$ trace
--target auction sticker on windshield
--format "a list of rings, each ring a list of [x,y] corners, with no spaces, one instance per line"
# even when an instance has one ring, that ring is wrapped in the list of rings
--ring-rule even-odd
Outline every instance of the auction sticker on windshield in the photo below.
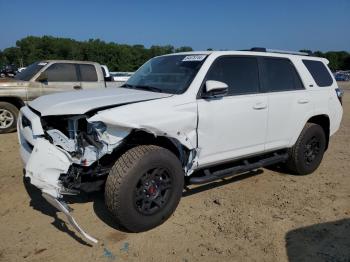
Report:
[[[193,55],[189,56],[187,56],[181,61],[201,61],[205,59],[206,55]]]

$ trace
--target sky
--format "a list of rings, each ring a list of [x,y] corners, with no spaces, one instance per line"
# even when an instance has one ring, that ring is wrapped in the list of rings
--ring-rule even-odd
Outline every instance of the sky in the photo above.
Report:
[[[78,40],[87,40],[91,38],[99,38],[107,42],[114,42],[128,44],[141,44],[145,46],[170,44],[176,47],[183,46],[190,46],[196,50],[204,50],[211,48],[218,50],[230,50],[245,49],[253,47],[263,47],[275,49],[292,50],[309,49],[315,51],[343,50],[350,51],[350,0],[259,0],[220,0],[198,0],[178,0],[174,1],[162,0],[138,0],[118,1],[88,0],[82,1],[66,0],[46,1],[38,0],[29,1],[9,0],[0,0],[1,25],[0,40],[0,50],[15,45],[16,41],[29,35],[41,36],[46,35],[72,38]]]

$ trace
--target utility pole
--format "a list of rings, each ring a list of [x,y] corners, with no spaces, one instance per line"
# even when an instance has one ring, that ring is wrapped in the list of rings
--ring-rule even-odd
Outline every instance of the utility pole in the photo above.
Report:
[[[19,60],[19,67],[21,67],[19,68],[24,67],[23,61],[23,57],[22,56]]]

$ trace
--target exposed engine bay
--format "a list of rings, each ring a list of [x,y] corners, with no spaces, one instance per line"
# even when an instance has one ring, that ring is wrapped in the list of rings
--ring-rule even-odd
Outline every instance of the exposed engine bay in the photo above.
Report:
[[[68,153],[70,157],[71,165],[66,174],[61,174],[59,178],[62,185],[61,194],[76,194],[78,189],[88,192],[98,190],[103,184],[103,180],[108,173],[112,163],[106,159],[102,159],[105,155],[109,155],[121,144],[123,139],[130,133],[129,129],[118,128],[118,132],[112,129],[107,132],[107,126],[101,122],[97,122],[89,123],[87,120],[88,116],[84,115],[79,116],[56,117],[47,117],[42,119],[42,124],[45,131],[45,136],[52,144]]]

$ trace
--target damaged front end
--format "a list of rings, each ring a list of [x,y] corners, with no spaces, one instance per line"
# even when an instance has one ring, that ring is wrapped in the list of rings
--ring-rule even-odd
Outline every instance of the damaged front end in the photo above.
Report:
[[[70,209],[63,200],[64,195],[74,195],[82,191],[88,192],[99,190],[104,184],[111,168],[120,154],[132,147],[141,143],[152,144],[157,140],[158,145],[166,147],[179,157],[182,164],[185,175],[190,176],[197,165],[198,151],[196,143],[196,105],[186,105],[179,107],[178,111],[170,110],[161,112],[154,107],[144,112],[142,118],[134,112],[140,112],[141,108],[132,110],[126,106],[103,111],[78,115],[53,115],[43,116],[28,107],[22,107],[18,122],[18,131],[21,153],[26,172],[26,177],[30,178],[31,184],[41,189],[43,195],[46,200],[65,214],[72,225],[88,240],[97,243],[96,239],[90,236],[81,229],[69,212]],[[134,107],[141,106],[136,103]]]
[[[54,197],[59,198],[66,194],[77,194],[80,189],[87,189],[84,191],[93,191],[92,184],[100,185],[102,178],[108,174],[109,168],[102,160],[105,155],[110,154],[120,145],[129,132],[123,129],[117,131],[113,128],[113,132],[107,132],[107,127],[101,122],[87,122],[88,116],[83,115],[79,116],[58,116],[42,117],[41,122],[43,131],[43,135],[35,139],[34,148],[26,167],[28,174],[34,181],[39,188],[44,188],[43,192],[50,194]],[[35,180],[45,181],[45,185],[36,182]],[[30,174],[37,173],[36,177]],[[45,187],[50,187],[50,190],[46,190]]]
[[[19,139],[21,146],[21,155],[25,165],[25,176],[29,178],[31,183],[42,191],[43,196],[46,200],[65,214],[72,225],[85,237],[92,242],[97,243],[96,239],[90,236],[81,229],[69,212],[70,209],[63,200],[63,195],[71,195],[78,194],[81,190],[89,192],[97,190],[104,184],[105,177],[109,174],[110,163],[104,159],[104,156],[112,153],[116,147],[118,147],[129,133],[127,129],[120,128],[107,131],[108,128],[101,122],[87,122],[88,116],[83,115],[79,116],[60,116],[40,117],[31,111],[28,107],[22,108],[18,123]]]

